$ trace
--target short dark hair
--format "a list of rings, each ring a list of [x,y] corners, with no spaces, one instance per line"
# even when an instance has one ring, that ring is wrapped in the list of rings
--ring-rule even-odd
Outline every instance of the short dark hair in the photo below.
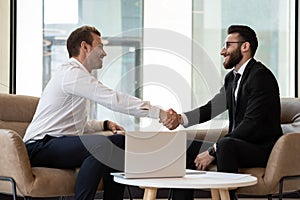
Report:
[[[230,34],[234,33],[238,33],[241,40],[245,41],[250,43],[251,52],[252,56],[254,56],[256,52],[258,45],[258,40],[256,34],[254,30],[248,26],[242,25],[232,25],[228,27],[227,33]]]
[[[67,40],[67,48],[69,55],[70,58],[74,56],[78,56],[80,47],[82,41],[84,41],[92,46],[93,38],[91,34],[91,33],[95,33],[97,35],[101,36],[100,32],[94,27],[85,25],[78,28],[71,33]]]

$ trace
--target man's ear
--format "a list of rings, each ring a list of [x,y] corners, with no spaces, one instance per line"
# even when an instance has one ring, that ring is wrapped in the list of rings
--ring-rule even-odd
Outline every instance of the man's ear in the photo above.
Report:
[[[88,51],[88,44],[84,41],[81,42],[81,47],[84,51]]]
[[[241,46],[241,51],[244,52],[251,51],[250,44],[249,42],[244,42]]]

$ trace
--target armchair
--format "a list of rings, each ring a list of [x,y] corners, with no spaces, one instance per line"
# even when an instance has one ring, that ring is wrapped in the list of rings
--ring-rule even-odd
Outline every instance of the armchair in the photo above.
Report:
[[[17,95],[5,94],[0,94],[0,147],[1,145],[0,158],[1,162],[0,167],[0,193],[11,194],[13,195],[14,200],[17,200],[17,195],[22,196],[26,199],[29,197],[59,197],[70,196],[74,194],[77,171],[73,170],[60,169],[41,167],[31,167],[29,159],[25,145],[22,139],[29,124],[35,112],[39,99],[36,97]],[[99,183],[98,191],[102,190],[102,183]]]
[[[254,195],[265,195],[271,200],[274,195],[278,195],[280,200],[282,199],[283,193],[295,192],[300,190],[300,98],[281,98],[281,124],[284,134],[275,144],[269,158],[266,168],[250,168],[240,169],[240,172],[250,174],[258,178],[258,183],[255,185],[246,187],[238,188],[237,193],[239,194]],[[221,138],[228,131],[226,130],[213,129],[215,130],[193,130],[189,131],[191,136],[195,137],[197,139],[204,139],[213,141],[220,136]],[[211,168],[216,170],[215,166]]]

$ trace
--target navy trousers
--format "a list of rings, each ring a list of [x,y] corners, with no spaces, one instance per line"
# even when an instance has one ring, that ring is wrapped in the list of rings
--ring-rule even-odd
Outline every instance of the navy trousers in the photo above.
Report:
[[[124,155],[125,137],[122,135],[113,135],[108,137],[100,135],[67,136],[59,137],[54,137],[47,135],[41,140],[26,144],[27,149],[31,164],[34,167],[43,167],[67,169],[71,169],[80,168],[76,181],[75,195],[74,200],[93,200],[95,196],[99,182],[103,177],[104,185],[104,199],[109,200],[119,200],[123,199],[124,189],[124,185],[113,182],[113,178],[110,174],[111,172],[122,171],[124,170]]]

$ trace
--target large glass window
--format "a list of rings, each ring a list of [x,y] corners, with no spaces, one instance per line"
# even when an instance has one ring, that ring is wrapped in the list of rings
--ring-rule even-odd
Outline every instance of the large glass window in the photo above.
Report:
[[[17,83],[17,93],[37,96],[41,95],[42,91],[47,84],[56,68],[68,60],[68,54],[66,48],[66,40],[71,31],[81,25],[87,24],[97,27],[100,31],[105,42],[105,49],[107,56],[104,60],[104,68],[93,72],[93,75],[99,78],[105,85],[123,92],[139,97],[142,95],[141,88],[136,90],[136,85],[139,85],[141,81],[141,68],[138,68],[142,61],[141,47],[142,27],[142,15],[143,1],[139,0],[113,0],[109,1],[103,0],[42,0],[22,0],[18,2],[18,18],[19,22],[18,33],[18,45],[19,53],[17,59],[18,62],[17,67],[18,74]],[[117,121],[123,125],[128,129],[134,129],[137,119],[113,112],[95,103],[91,103],[90,118],[96,118],[100,120],[109,119]],[[126,76],[130,81],[122,77],[130,73],[130,76]],[[35,9],[30,7],[35,3]]]
[[[44,0],[44,39],[47,43],[44,56],[43,85],[44,87],[50,78],[53,70],[63,62],[67,57],[65,45],[68,34],[76,27],[82,24],[91,24],[100,30],[105,41],[105,50],[108,56],[104,60],[104,69],[100,70],[94,71],[94,76],[98,77],[103,83],[117,90],[139,97],[141,97],[140,91],[135,90],[135,86],[141,81],[140,70],[135,66],[139,66],[141,62],[141,55],[139,50],[141,47],[141,31],[129,31],[135,29],[141,30],[142,22],[142,1],[138,0],[131,1],[121,0],[106,1],[92,0],[88,1],[78,0],[72,0],[64,1],[64,5],[60,5],[60,11],[57,7],[59,0]],[[92,102],[91,107],[90,117],[100,119],[109,119],[117,121],[123,125],[128,129],[134,129],[135,119],[119,113],[114,113],[107,109]],[[130,81],[122,77],[130,72],[133,72],[131,76],[126,76]],[[69,7],[68,14],[65,14],[65,7]],[[69,17],[62,17],[69,14]]]
[[[194,107],[204,103],[217,92],[223,83],[224,75],[229,71],[224,69],[222,64],[223,58],[219,55],[226,36],[227,27],[233,24],[244,24],[248,25],[254,29],[258,35],[259,45],[256,53],[255,58],[265,64],[274,74],[278,81],[280,89],[281,97],[293,97],[295,94],[295,53],[295,18],[295,1],[289,0],[285,1],[277,0],[263,0],[259,1],[251,0],[224,0],[220,1],[212,0],[193,0],[193,60],[194,66],[192,70],[192,76],[193,92],[194,96],[192,106]],[[209,58],[209,67],[204,67],[201,63],[204,57]],[[227,119],[226,114],[218,117],[218,119]]]
[[[228,72],[223,69],[222,64],[222,59],[219,53],[223,45],[223,41],[225,40],[227,27],[232,24],[244,24],[248,25],[254,29],[258,35],[259,45],[255,58],[269,67],[276,77],[279,83],[282,97],[295,96],[295,62],[294,64],[295,56],[295,18],[295,1],[289,0],[285,1],[277,0],[263,0],[259,1],[251,0],[224,0],[220,1],[204,0],[193,0],[193,36],[196,46],[193,52],[194,61],[197,62],[198,53],[196,48],[198,44],[203,48],[214,64],[215,71],[219,71],[221,79],[218,84],[222,84],[224,74]],[[203,90],[208,90],[202,87],[211,87],[211,84],[205,84],[206,80],[194,69],[193,79],[194,93],[203,94]]]
[[[87,24],[97,26],[106,42],[105,49],[108,55],[104,60],[104,69],[93,72],[102,82],[110,87],[150,101],[154,104],[173,108],[179,112],[185,111],[206,103],[219,89],[223,83],[224,76],[228,71],[223,69],[220,53],[226,34],[227,27],[232,24],[247,24],[257,31],[259,42],[259,47],[255,57],[271,69],[278,80],[282,97],[293,97],[295,93],[295,0],[283,0],[190,0],[183,5],[181,0],[164,1],[156,0],[45,0],[16,0],[18,8],[17,37],[17,78],[16,93],[21,94],[40,96],[55,69],[69,58],[64,44],[70,32],[80,25]],[[91,118],[115,120],[123,125],[128,130],[136,130],[148,123],[147,119],[141,120],[107,110],[100,105],[91,104]],[[215,120],[217,122],[226,120],[228,116],[224,114]],[[159,78],[164,81],[151,84]]]

